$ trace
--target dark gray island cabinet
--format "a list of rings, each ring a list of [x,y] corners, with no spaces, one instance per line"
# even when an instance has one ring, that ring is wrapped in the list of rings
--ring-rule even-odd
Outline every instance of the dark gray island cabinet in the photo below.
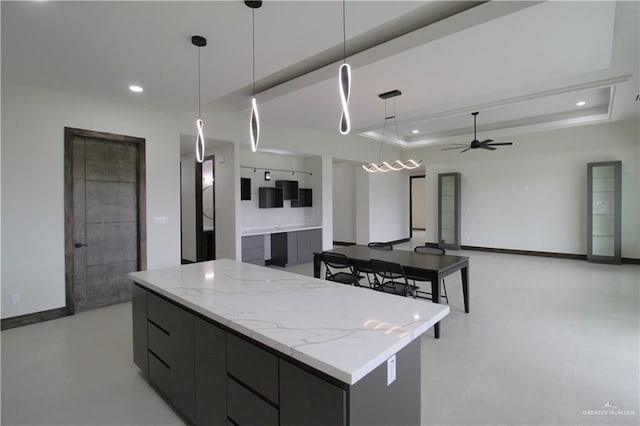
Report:
[[[361,295],[368,300],[370,291],[331,284],[311,278],[233,261],[221,260],[154,271],[133,273],[133,360],[149,381],[190,424],[205,425],[420,425],[420,335],[448,313],[447,307],[416,301],[405,306],[405,299],[376,293],[369,308],[354,306],[354,311],[365,310],[346,319],[343,327],[340,320],[321,325],[317,322],[318,312],[332,313],[321,305],[336,297],[342,299]],[[411,317],[410,325],[393,322],[391,316]],[[358,352],[358,340],[362,341],[362,354]],[[281,299],[280,309],[271,303]],[[310,308],[310,302],[319,306],[317,310]]]

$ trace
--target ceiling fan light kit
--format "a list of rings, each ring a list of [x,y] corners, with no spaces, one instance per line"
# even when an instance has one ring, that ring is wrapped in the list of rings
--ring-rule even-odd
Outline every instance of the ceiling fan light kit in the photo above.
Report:
[[[396,137],[399,138],[398,129],[396,118],[396,111],[395,98],[394,101],[394,107],[392,116],[387,114],[387,100],[401,95],[402,93],[398,90],[393,90],[391,91],[379,94],[378,96],[385,101],[385,119],[383,129],[383,134],[380,142],[379,159],[378,163],[373,163],[363,164],[362,168],[369,173],[384,172],[407,170],[412,170],[418,168],[423,164],[422,160],[416,161],[412,159],[404,160],[397,160],[390,164],[388,161],[381,161],[382,146],[386,129],[386,121],[393,118],[396,131]],[[401,158],[402,156],[402,148],[400,147]]]
[[[448,148],[444,148],[441,150],[449,150],[465,148],[459,153],[463,153],[471,149],[484,149],[493,151],[497,149],[495,146],[500,146],[513,145],[513,142],[493,142],[493,139],[486,139],[482,141],[478,141],[476,132],[477,128],[476,118],[479,112],[473,112],[471,113],[474,118],[474,138],[469,145],[465,144],[454,144],[459,146],[452,147]]]

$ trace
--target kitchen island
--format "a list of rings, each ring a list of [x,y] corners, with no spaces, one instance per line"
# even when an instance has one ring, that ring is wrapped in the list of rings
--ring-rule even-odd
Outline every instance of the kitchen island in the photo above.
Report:
[[[333,283],[283,271],[229,260],[218,260],[130,274],[135,283],[133,287],[133,329],[134,361],[148,379],[189,422],[197,424],[325,425],[420,424],[420,336],[450,312],[449,307]]]

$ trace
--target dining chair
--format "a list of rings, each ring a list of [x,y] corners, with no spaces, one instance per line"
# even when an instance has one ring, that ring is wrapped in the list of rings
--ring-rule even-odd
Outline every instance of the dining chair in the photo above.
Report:
[[[431,292],[427,292],[419,289],[421,288],[416,285],[416,281],[420,281],[425,282],[424,278],[409,274],[407,274],[407,278],[413,282],[417,289],[416,292],[416,297],[421,298],[432,300],[433,298]],[[437,254],[442,255],[446,254],[445,249],[437,247],[425,246],[418,246],[414,248],[414,253],[431,254]],[[442,295],[448,305],[449,301],[445,283],[443,278],[442,283],[443,290]]]
[[[401,264],[397,263],[384,261],[376,259],[371,259],[371,266],[380,284],[376,289],[388,293],[404,296],[410,296],[415,297],[415,286],[410,285]]]
[[[369,249],[370,248],[382,250],[393,250],[393,244],[389,242],[372,242],[368,243],[368,245]]]
[[[364,277],[357,274],[352,265],[348,257],[344,254],[327,252],[321,252],[321,261],[325,266],[325,280],[327,280],[350,285],[359,285],[359,280]]]
[[[351,259],[356,275],[364,274],[366,276],[368,284],[371,289],[376,289],[380,284],[373,270],[370,260]]]

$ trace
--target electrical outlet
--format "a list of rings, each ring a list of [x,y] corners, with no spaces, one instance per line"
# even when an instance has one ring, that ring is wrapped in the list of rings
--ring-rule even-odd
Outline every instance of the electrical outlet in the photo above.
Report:
[[[17,304],[21,302],[21,297],[20,293],[14,293],[16,294],[12,294],[12,304]]]
[[[392,357],[387,360],[387,386],[388,386],[396,380],[396,355],[393,355]]]

